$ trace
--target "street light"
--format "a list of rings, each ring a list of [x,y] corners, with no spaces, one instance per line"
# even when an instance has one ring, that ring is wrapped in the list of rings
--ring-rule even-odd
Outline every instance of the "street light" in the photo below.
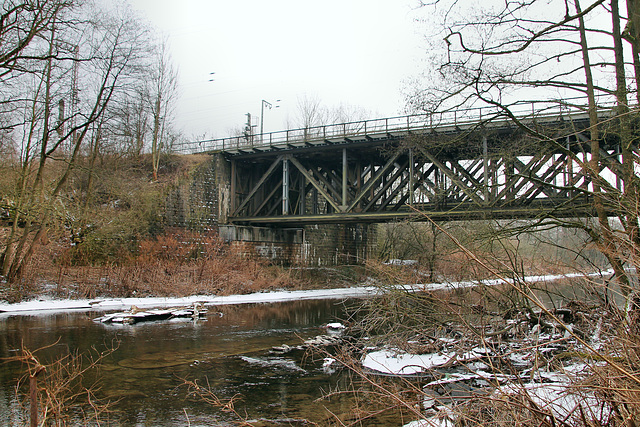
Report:
[[[273,107],[272,103],[269,102],[263,99],[262,98],[261,105],[261,109],[260,130],[260,139],[262,143],[263,138],[264,110],[265,107],[269,108],[267,109],[272,109]],[[282,101],[279,99],[274,102],[276,103]],[[275,105],[275,108],[279,108],[279,105]]]

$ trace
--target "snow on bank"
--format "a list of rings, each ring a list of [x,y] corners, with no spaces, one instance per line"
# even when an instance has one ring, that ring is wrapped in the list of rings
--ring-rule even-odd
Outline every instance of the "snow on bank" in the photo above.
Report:
[[[511,384],[497,389],[494,393],[494,398],[501,400],[512,399],[515,395],[524,397],[525,406],[529,406],[533,409],[544,408],[557,419],[570,424],[584,420],[597,420],[606,425],[612,416],[613,409],[595,396],[592,391],[581,390],[577,387],[570,387],[570,381],[555,383],[539,383]]]
[[[456,414],[444,407],[443,407],[439,413],[429,418],[415,421],[409,423],[404,425],[403,427],[454,427],[455,425]]]
[[[283,291],[224,296],[196,295],[186,297],[174,298],[149,297],[145,298],[107,298],[68,300],[35,300],[13,304],[0,303],[0,315],[14,314],[30,314],[34,312],[44,311],[93,310],[99,311],[114,310],[127,310],[134,306],[141,308],[152,308],[178,306],[190,306],[197,302],[208,306],[238,304],[283,302],[296,300],[365,297],[377,294],[379,290],[374,287],[349,288],[299,291]]]
[[[512,402],[514,408],[524,411],[530,411],[542,417],[547,414],[553,417],[550,422],[558,421],[563,425],[579,425],[586,420],[599,422],[605,425],[610,422],[614,414],[611,406],[603,403],[590,391],[582,390],[578,387],[572,387],[568,378],[565,382],[543,383],[511,383],[505,386],[499,387],[493,392],[489,398],[501,402]],[[406,424],[402,427],[454,427],[457,414],[447,406],[441,405],[436,407],[434,416]]]
[[[420,373],[443,365],[450,361],[455,355],[453,352],[445,354],[436,353],[417,355],[391,350],[381,350],[368,353],[363,357],[362,364],[365,368],[386,374],[397,375],[411,375]]]
[[[476,378],[480,376],[495,379],[491,382],[498,385],[485,397],[487,402],[491,401],[510,404],[519,411],[528,411],[539,416],[549,417],[550,422],[557,421],[564,425],[581,425],[585,420],[596,421],[605,425],[610,422],[614,414],[612,407],[597,397],[592,389],[580,386],[579,381],[593,374],[588,365],[581,363],[564,366],[560,372],[538,372],[537,381],[523,382],[524,377],[476,372],[475,374],[447,374],[447,378],[430,382],[424,385],[425,397],[423,406],[425,410],[425,418],[404,425],[403,427],[453,427],[458,414],[447,404],[440,403],[426,392],[435,385],[440,385],[450,382]]]
[[[391,290],[402,290],[411,292],[460,289],[479,285],[490,286],[505,283],[499,279],[488,280],[389,286],[371,286],[331,289],[265,292],[242,295],[219,296],[203,295],[197,295],[179,298],[161,298],[157,297],[141,298],[106,298],[67,300],[41,299],[12,304],[0,303],[0,316],[7,315],[30,314],[36,312],[47,311],[94,310],[98,311],[117,310],[126,310],[134,306],[141,308],[153,308],[179,306],[188,306],[199,303],[209,306],[234,304],[269,303],[313,299],[328,299],[361,298],[369,297]],[[523,279],[531,283],[581,277],[601,277],[612,272],[606,271],[589,274],[573,274],[538,276],[528,276]]]

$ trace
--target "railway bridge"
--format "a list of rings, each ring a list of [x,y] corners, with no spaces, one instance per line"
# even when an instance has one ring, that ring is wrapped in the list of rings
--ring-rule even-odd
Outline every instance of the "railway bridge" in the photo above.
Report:
[[[511,110],[517,120],[496,108],[480,108],[434,114],[412,115],[361,121],[196,142],[180,147],[181,151],[208,153],[218,157],[220,200],[216,214],[219,224],[231,240],[239,239],[238,230],[265,229],[295,232],[299,236],[292,238],[304,241],[304,230],[332,224],[342,226],[352,236],[371,234],[355,229],[367,230],[367,225],[391,221],[430,219],[437,221],[451,220],[588,216],[593,214],[589,196],[590,178],[580,166],[590,158],[589,117],[583,104],[556,102],[521,103]],[[621,153],[619,140],[615,132],[603,132],[600,149],[605,168],[600,172],[614,188],[621,189]],[[604,105],[599,114],[603,119],[612,114],[611,109]],[[538,132],[538,137],[524,130],[524,126]]]

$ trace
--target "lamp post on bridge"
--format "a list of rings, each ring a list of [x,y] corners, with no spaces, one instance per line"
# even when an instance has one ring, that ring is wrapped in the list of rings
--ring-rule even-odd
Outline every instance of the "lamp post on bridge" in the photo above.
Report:
[[[263,99],[262,98],[261,104],[261,108],[260,129],[260,142],[264,141],[263,140],[263,135],[264,115],[264,108],[267,107],[268,109],[272,109],[274,107],[273,104]],[[278,99],[275,102],[276,104],[282,100]],[[275,108],[279,108],[280,106],[275,104]]]

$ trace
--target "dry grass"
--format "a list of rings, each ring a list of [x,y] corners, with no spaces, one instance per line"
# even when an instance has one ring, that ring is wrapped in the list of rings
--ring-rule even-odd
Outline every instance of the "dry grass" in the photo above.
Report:
[[[492,258],[491,253],[477,254],[460,245],[459,270],[452,279],[476,280],[491,277],[505,281],[502,286],[469,288],[446,292],[411,293],[397,290],[367,301],[352,328],[353,338],[338,357],[343,365],[354,373],[357,379],[350,387],[371,413],[389,412],[408,416],[412,420],[446,416],[450,421],[432,425],[461,426],[561,426],[565,427],[636,426],[640,411],[640,297],[627,314],[614,305],[616,290],[606,280],[572,279],[563,284],[538,284],[534,286],[519,279],[534,269],[541,272],[562,271],[560,266],[520,262],[519,257]],[[385,349],[413,354],[456,354],[444,365],[425,370],[415,378],[402,378],[378,374],[362,369],[362,356],[373,349]],[[379,273],[391,283],[406,281],[410,274],[417,274],[416,267],[403,267],[395,278],[393,268],[382,264]],[[466,269],[468,262],[475,263],[477,268]],[[484,350],[472,357],[476,348]]]
[[[198,294],[215,295],[241,294],[282,289],[313,289],[351,286],[365,280],[371,269],[360,266],[346,266],[331,268],[310,268],[303,266],[284,267],[257,256],[250,256],[239,247],[223,243],[214,232],[195,232],[182,229],[171,229],[158,236],[139,240],[136,251],[123,254],[118,263],[106,263],[93,265],[87,260],[77,256],[78,250],[65,238],[51,238],[39,245],[21,280],[11,285],[0,286],[0,298],[11,303],[46,293],[59,298],[77,298],[149,296],[176,297]]]
[[[614,289],[601,280],[572,279],[562,283],[539,284],[534,288],[526,283],[423,293],[392,292],[366,302],[352,329],[353,337],[364,337],[362,341],[352,341],[338,358],[358,378],[350,387],[371,413],[389,412],[407,416],[407,421],[443,415],[450,418],[449,426],[561,426],[565,427],[636,426],[640,413],[640,318],[622,311],[612,304]],[[383,376],[364,370],[360,364],[365,348],[392,349],[413,354],[422,354],[455,352],[459,357],[478,348],[490,350],[491,357],[483,356],[471,361],[452,360],[446,366],[426,371],[420,378],[402,378]],[[480,374],[483,381],[464,380],[438,385],[436,380],[446,380],[450,375],[477,374],[479,370],[490,374]],[[393,270],[383,264],[381,274],[393,280]],[[553,374],[566,372],[568,380],[555,380]],[[397,279],[403,282],[411,272],[401,271]],[[514,365],[514,360],[527,360],[528,367]],[[575,367],[582,369],[581,374],[573,374]],[[563,413],[563,405],[574,412]],[[433,408],[425,402],[436,402]],[[518,276],[514,271],[506,277]]]
[[[110,402],[99,399],[95,394],[99,389],[100,376],[99,372],[103,359],[112,354],[117,348],[117,342],[102,351],[93,349],[83,354],[72,352],[61,356],[50,362],[42,362],[39,355],[55,344],[32,351],[23,347],[17,355],[3,360],[7,363],[22,363],[26,375],[19,379],[15,389],[25,419],[31,418],[32,426],[38,419],[38,425],[66,426],[71,425],[100,425],[109,416]],[[32,411],[37,406],[37,412]]]
[[[121,297],[140,296],[183,296],[195,294],[233,294],[285,288],[290,289],[301,288],[305,282],[302,278],[297,278],[294,272],[257,258],[238,253],[221,242],[215,233],[198,233],[181,230],[173,230],[158,237],[141,240],[136,255],[123,258],[119,264],[91,265],[74,265],[66,255],[73,247],[65,244],[63,240],[52,240],[38,247],[28,268],[20,281],[10,286],[5,285],[0,298],[12,302],[17,301],[47,292],[63,298],[91,298],[101,296]]]
[[[140,242],[138,254],[122,263],[99,266],[86,266],[82,267],[62,266],[58,268],[57,289],[61,296],[90,298],[100,296],[124,297],[137,296],[182,296],[196,294],[240,294],[266,290],[298,287],[297,283],[289,272],[281,267],[270,265],[260,259],[249,257],[235,252],[221,242],[215,233],[198,233],[181,230],[174,230],[169,233],[153,238],[145,239]]]

